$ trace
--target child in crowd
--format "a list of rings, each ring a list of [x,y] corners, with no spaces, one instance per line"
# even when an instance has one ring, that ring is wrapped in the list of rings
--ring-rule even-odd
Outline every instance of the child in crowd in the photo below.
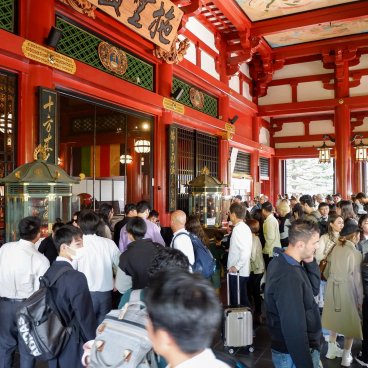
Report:
[[[262,315],[261,306],[262,301],[261,296],[260,284],[264,273],[265,267],[262,251],[262,246],[258,234],[260,226],[258,220],[250,219],[246,221],[252,233],[252,248],[250,265],[250,269],[251,273],[248,282],[248,298],[250,301],[253,300],[254,306],[254,321],[258,323],[262,323],[262,320],[261,313]]]
[[[224,235],[220,230],[216,230],[213,237],[210,241],[209,248],[213,256],[216,260],[216,269],[214,273],[211,278],[211,282],[216,291],[217,295],[220,295],[221,280],[222,262],[223,258],[225,254],[225,249],[222,243],[223,237],[224,239]]]

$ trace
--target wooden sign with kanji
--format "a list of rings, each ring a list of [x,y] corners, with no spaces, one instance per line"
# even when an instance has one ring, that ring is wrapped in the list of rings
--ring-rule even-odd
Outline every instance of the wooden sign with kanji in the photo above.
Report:
[[[159,46],[166,51],[170,51],[170,48],[175,39],[182,16],[183,12],[169,0],[87,0],[92,4],[147,39]]]

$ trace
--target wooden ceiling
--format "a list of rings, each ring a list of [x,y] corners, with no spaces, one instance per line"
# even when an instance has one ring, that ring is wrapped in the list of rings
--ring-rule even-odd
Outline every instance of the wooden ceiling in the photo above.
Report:
[[[346,1],[336,0],[200,0],[201,12],[199,16],[213,32],[220,33],[227,41],[229,47],[228,51],[237,56],[237,61],[250,61],[253,55],[261,49],[271,55],[272,59],[278,60],[283,59],[286,63],[303,61],[298,59],[308,57],[322,58],[322,54],[330,49],[341,48],[358,48],[364,53],[368,51],[368,1],[350,0]]]

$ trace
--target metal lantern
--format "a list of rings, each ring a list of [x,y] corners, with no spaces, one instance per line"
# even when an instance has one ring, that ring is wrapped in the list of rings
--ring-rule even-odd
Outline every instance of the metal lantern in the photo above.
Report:
[[[202,225],[205,227],[220,227],[222,224],[222,192],[224,185],[217,179],[209,175],[209,171],[205,166],[202,170],[200,175],[191,181],[187,185],[189,196],[189,213],[194,214],[198,216]]]
[[[354,146],[354,147],[356,151],[356,161],[367,161],[367,150],[368,146],[366,146],[363,142],[363,138],[362,136],[358,136],[360,137],[360,143]]]
[[[331,157],[331,153],[329,152],[333,149],[330,147],[328,147],[324,141],[322,146],[316,149],[319,151],[319,163],[330,163]]]
[[[24,164],[17,168],[10,174],[4,178],[0,179],[0,183],[5,184],[6,211],[6,241],[13,241],[19,239],[18,228],[19,221],[26,216],[38,216],[41,220],[41,225],[42,237],[47,235],[58,217],[65,222],[71,218],[72,200],[72,184],[80,182],[71,177],[60,167],[40,159],[35,158],[35,162]]]

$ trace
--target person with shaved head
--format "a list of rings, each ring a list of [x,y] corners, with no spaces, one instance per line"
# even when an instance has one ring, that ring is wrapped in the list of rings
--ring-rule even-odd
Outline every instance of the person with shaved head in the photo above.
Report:
[[[190,265],[193,265],[195,260],[193,246],[188,232],[185,228],[186,220],[186,213],[180,210],[177,210],[173,212],[172,211],[170,225],[173,232],[173,238],[170,247],[172,247],[179,250],[187,256],[189,261]]]

